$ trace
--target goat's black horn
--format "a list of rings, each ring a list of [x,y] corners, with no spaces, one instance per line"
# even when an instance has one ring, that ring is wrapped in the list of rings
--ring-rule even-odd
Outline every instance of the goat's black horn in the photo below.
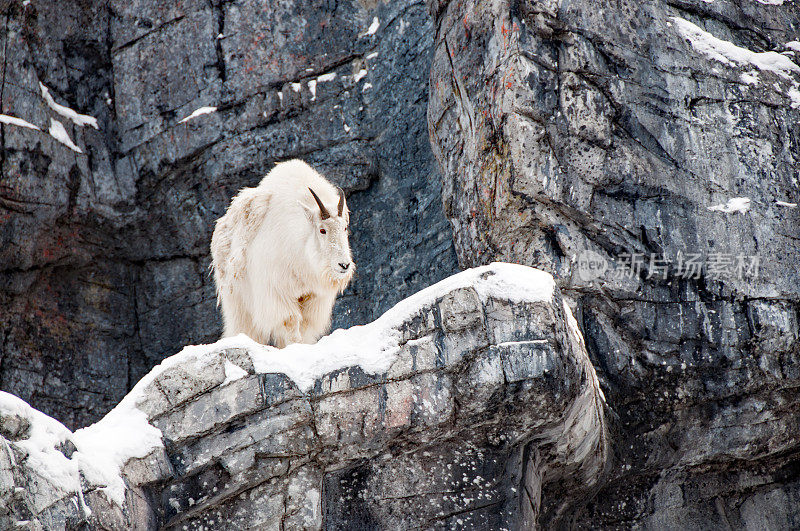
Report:
[[[323,204],[315,192],[310,187],[308,188],[315,200],[317,204],[320,209],[321,215],[321,219],[327,219],[331,217],[328,211]]]
[[[338,188],[339,193],[338,212],[338,216],[341,217],[342,215],[345,204],[345,196],[344,191],[340,188]]]

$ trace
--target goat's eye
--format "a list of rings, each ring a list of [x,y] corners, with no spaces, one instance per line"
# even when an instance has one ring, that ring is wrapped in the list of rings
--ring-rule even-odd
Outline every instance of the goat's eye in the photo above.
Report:
[[[322,228],[321,228],[319,232],[322,234],[326,234],[327,233],[326,229]]]

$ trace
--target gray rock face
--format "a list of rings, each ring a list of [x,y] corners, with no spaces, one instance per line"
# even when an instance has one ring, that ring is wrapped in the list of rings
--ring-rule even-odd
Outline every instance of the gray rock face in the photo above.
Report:
[[[526,292],[518,270],[486,268],[409,302],[387,325],[387,317],[368,326],[382,337],[390,337],[395,349],[385,372],[366,372],[359,366],[346,366],[318,377],[306,388],[284,374],[268,371],[264,361],[299,350],[265,352],[258,346],[209,345],[205,350],[183,353],[155,370],[135,391],[137,409],[146,413],[147,422],[161,430],[163,446],[155,446],[146,457],[128,460],[122,471],[126,481],[125,500],[121,506],[107,500],[101,484],[85,485],[73,491],[60,487],[54,470],[36,466],[38,453],[28,458],[19,450],[23,443],[3,429],[3,458],[16,459],[14,471],[0,467],[0,524],[30,529],[130,529],[288,529],[531,528],[540,512],[540,500],[584,494],[600,479],[608,457],[605,404],[576,323],[557,290],[544,289],[541,296]],[[313,357],[343,356],[362,348],[358,329],[339,333],[333,350],[331,337],[304,349]],[[56,421],[21,407],[9,408],[0,395],[0,426],[19,425],[14,417],[22,414],[38,427]],[[66,457],[64,470],[85,452],[85,435]],[[541,281],[543,287],[552,286],[551,276],[530,270]],[[73,438],[64,427],[56,439],[68,442]],[[496,287],[504,284],[516,288],[513,293]],[[376,349],[365,360],[383,355]],[[91,475],[82,467],[73,474]]]
[[[294,526],[299,518],[339,525],[422,525],[444,513],[443,526],[543,526],[679,528],[799,528],[800,265],[798,187],[800,72],[795,69],[800,11],[798,2],[655,0],[641,2],[429,0],[427,8],[415,2],[171,2],[2,2],[0,113],[27,120],[42,131],[0,122],[0,386],[75,428],[103,415],[157,362],[187,344],[212,341],[220,330],[206,253],[213,224],[237,189],[256,183],[275,161],[299,156],[316,165],[348,191],[359,276],[335,309],[334,327],[368,322],[394,302],[455,270],[500,259],[539,267],[554,273],[584,332],[590,356],[612,410],[613,460],[594,497],[570,487],[571,464],[545,474],[533,446],[492,440],[482,445],[464,433],[426,442],[418,438],[426,421],[421,412],[402,436],[375,424],[374,401],[388,410],[388,397],[430,388],[429,378],[449,378],[450,385],[430,390],[432,408],[452,403],[454,416],[481,407],[469,421],[492,432],[495,413],[531,436],[543,427],[506,399],[528,393],[513,386],[513,375],[551,365],[529,337],[523,347],[472,338],[487,347],[465,364],[386,381],[348,370],[342,393],[304,399],[288,381],[253,375],[220,388],[225,363],[213,364],[213,379],[193,381],[181,370],[165,378],[147,413],[178,441],[163,454],[127,467],[131,499],[115,508],[91,484],[84,490],[97,525],[210,521],[211,511],[191,509],[203,484],[233,478],[265,508],[254,517]],[[285,446],[238,454],[242,462],[201,463],[224,431],[230,439],[247,427],[231,418],[269,424]],[[440,323],[424,323],[420,356],[432,355],[423,337],[445,338],[481,327],[490,305],[460,293],[450,297],[471,311],[431,310]],[[41,515],[74,527],[86,519],[79,503],[63,495],[34,509],[1,509],[2,514]],[[229,521],[250,513],[246,500],[214,483],[220,493],[203,507],[224,506]],[[78,125],[46,104],[38,83],[47,86],[57,103],[98,118],[98,129]],[[356,426],[336,436],[369,448],[345,458],[345,443],[319,444],[318,426]],[[502,365],[504,389],[452,387],[485,372],[470,365],[480,360],[495,377]],[[0,436],[23,441],[32,428],[24,416],[4,415]],[[52,118],[62,122],[80,154],[48,134]],[[208,431],[198,435],[185,419],[211,410]],[[529,500],[521,505],[503,485],[523,484]],[[319,502],[297,496],[313,484],[323,485]],[[226,352],[227,359],[251,373],[246,354]],[[211,104],[219,110],[180,124],[194,110]],[[346,414],[332,400],[346,395],[358,407]],[[502,309],[513,328],[531,317]],[[173,471],[177,496],[161,496]],[[426,450],[390,453],[384,436],[400,447]],[[212,471],[192,477],[187,462]],[[0,465],[2,478],[13,468],[6,456]],[[295,463],[296,455],[315,455],[314,462]],[[265,397],[260,407],[238,397]],[[550,477],[541,501],[535,487]]]
[[[534,265],[553,272],[566,296],[574,300],[590,353],[616,417],[616,464],[605,486],[590,502],[578,502],[565,521],[552,511],[544,522],[590,527],[705,528],[793,528],[800,525],[797,503],[800,486],[799,330],[800,288],[800,210],[776,202],[797,203],[800,148],[800,66],[775,72],[762,65],[767,58],[781,64],[796,57],[787,43],[797,40],[800,15],[798,3],[670,1],[599,3],[593,2],[429,1],[436,23],[437,40],[432,69],[428,120],[433,148],[443,170],[445,212],[453,224],[456,248],[462,267],[501,260]],[[746,214],[709,209],[738,197],[752,200]],[[704,265],[698,274],[685,275],[689,255]],[[635,273],[624,263],[625,256],[644,262]],[[758,272],[751,268],[750,256],[760,259]]]
[[[299,156],[316,166],[346,190],[353,215],[353,246],[359,274],[335,309],[334,328],[369,322],[395,302],[457,269],[449,227],[440,207],[440,177],[429,147],[425,122],[432,30],[426,8],[418,3],[292,2],[266,6],[262,1],[222,2],[137,0],[123,3],[30,1],[0,2],[3,29],[0,113],[24,119],[43,131],[0,123],[0,306],[0,386],[74,428],[100,418],[157,362],[188,344],[210,342],[221,332],[209,271],[208,244],[214,223],[238,189],[256,184],[276,161]],[[38,83],[48,87],[56,103],[98,118],[98,129],[78,126],[46,105]],[[48,134],[51,119],[59,120],[82,153],[75,152]],[[201,106],[218,106],[218,112],[179,122]],[[377,30],[368,31],[377,17]]]

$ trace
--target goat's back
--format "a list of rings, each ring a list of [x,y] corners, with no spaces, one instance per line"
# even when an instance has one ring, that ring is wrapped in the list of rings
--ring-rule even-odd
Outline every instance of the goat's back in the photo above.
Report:
[[[339,198],[338,190],[325,178],[303,161],[296,159],[279,163],[262,179],[257,188],[271,195],[274,200],[274,209],[287,216],[295,212],[298,202],[311,209],[316,208],[313,198],[309,192],[309,188],[313,189],[331,213],[335,213]]]

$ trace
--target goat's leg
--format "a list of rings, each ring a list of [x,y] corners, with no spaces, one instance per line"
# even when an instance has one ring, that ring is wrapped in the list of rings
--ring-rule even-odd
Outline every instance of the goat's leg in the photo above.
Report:
[[[273,342],[276,347],[282,348],[290,344],[302,342],[302,336],[300,330],[301,316],[298,314],[291,314],[284,318],[279,327],[273,331]]]
[[[302,334],[304,343],[314,343],[329,330],[330,326],[332,308],[335,301],[336,292],[316,294],[311,297],[301,306],[302,318],[302,322],[300,330]]]

